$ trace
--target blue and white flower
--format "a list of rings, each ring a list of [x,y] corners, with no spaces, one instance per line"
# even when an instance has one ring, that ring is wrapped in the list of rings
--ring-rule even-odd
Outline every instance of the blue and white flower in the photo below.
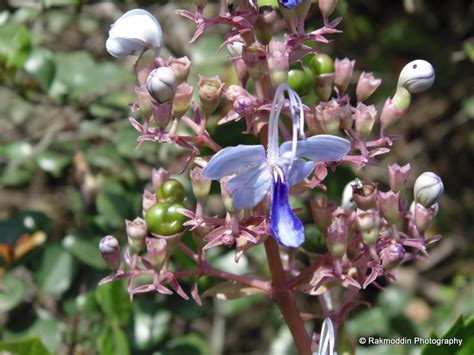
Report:
[[[203,173],[205,178],[218,180],[226,176],[236,175],[227,183],[233,194],[232,201],[235,207],[241,209],[254,207],[261,202],[269,190],[271,191],[271,232],[280,244],[289,247],[299,247],[304,241],[304,228],[301,222],[292,212],[288,199],[289,188],[302,181],[312,173],[315,161],[325,161],[330,162],[339,160],[349,152],[350,142],[342,138],[329,135],[320,135],[311,137],[307,139],[298,140],[298,134],[304,137],[304,118],[303,105],[298,95],[285,84],[281,84],[278,88],[273,102],[269,120],[269,135],[267,153],[262,145],[241,145],[225,148],[212,157]],[[290,109],[293,117],[293,140],[284,143],[279,146],[278,137],[278,120],[282,109],[286,102],[284,91],[288,92]]]

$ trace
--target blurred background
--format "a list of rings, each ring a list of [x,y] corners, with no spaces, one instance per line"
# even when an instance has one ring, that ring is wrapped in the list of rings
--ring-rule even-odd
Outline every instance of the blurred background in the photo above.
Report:
[[[140,295],[131,304],[124,283],[116,282],[97,288],[98,281],[109,273],[98,252],[99,238],[111,233],[124,242],[124,219],[140,216],[143,187],[150,186],[151,168],[165,167],[175,174],[182,165],[183,152],[170,145],[145,143],[140,150],[135,150],[137,134],[128,123],[128,105],[134,101],[133,57],[117,60],[104,51],[109,27],[126,9],[144,7],[158,17],[163,29],[165,44],[161,56],[188,56],[192,61],[192,75],[188,82],[197,85],[197,75],[220,75],[227,85],[237,81],[225,50],[217,51],[228,28],[215,27],[191,46],[188,42],[194,31],[194,24],[174,14],[177,8],[194,8],[191,1],[125,1],[109,2],[70,0],[11,0],[0,4],[0,349],[20,354],[277,354],[293,354],[290,336],[278,312],[268,300],[258,295],[227,302],[206,298],[202,307],[174,296]],[[363,174],[344,167],[326,181],[330,197],[338,200],[345,184],[356,176],[372,178],[387,186],[387,163],[412,164],[409,186],[422,171],[434,171],[443,178],[445,189],[441,209],[429,234],[442,234],[444,239],[429,248],[430,258],[410,263],[399,269],[397,284],[382,283],[386,291],[371,288],[362,292],[360,298],[373,304],[373,308],[359,307],[351,313],[347,332],[353,340],[361,336],[410,337],[446,334],[461,314],[466,319],[474,313],[474,221],[473,161],[474,154],[474,2],[470,1],[407,1],[340,0],[335,15],[345,18],[339,27],[345,32],[335,37],[335,42],[318,47],[334,57],[356,59],[355,84],[360,70],[372,71],[384,81],[371,102],[381,107],[386,97],[393,94],[400,69],[408,62],[417,58],[429,60],[436,69],[436,82],[430,91],[416,96],[408,112],[389,133],[401,135],[390,154],[381,160],[381,168],[369,168]],[[235,266],[231,250],[211,250],[210,259],[221,267],[241,273],[251,270],[268,273],[262,248],[255,248]],[[211,133],[223,146],[241,143],[242,122],[221,127],[211,126]],[[356,346],[359,354],[410,354],[422,348],[411,346]],[[460,337],[474,334],[474,320],[460,320],[450,332]],[[315,5],[307,22],[309,28],[318,28],[323,23]],[[208,200],[209,213],[219,211],[218,193]],[[447,347],[425,348],[425,354],[452,353]],[[177,254],[175,262],[184,269],[192,267],[183,255]],[[210,2],[204,14],[210,16],[218,12],[219,4]],[[216,284],[217,280],[201,278],[200,290]],[[304,298],[299,301],[317,313],[313,298]],[[302,206],[301,218],[309,221],[308,206]],[[192,200],[189,182],[178,176],[185,185]],[[319,329],[321,321],[315,320],[315,329]]]

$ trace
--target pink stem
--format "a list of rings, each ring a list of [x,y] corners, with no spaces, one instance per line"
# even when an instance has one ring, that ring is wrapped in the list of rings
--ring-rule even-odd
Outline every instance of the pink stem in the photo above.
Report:
[[[306,330],[298,308],[296,302],[295,298],[284,272],[278,247],[275,240],[270,236],[264,243],[272,279],[271,296],[274,301],[280,309],[292,335],[297,350],[300,355],[311,355],[311,340]]]

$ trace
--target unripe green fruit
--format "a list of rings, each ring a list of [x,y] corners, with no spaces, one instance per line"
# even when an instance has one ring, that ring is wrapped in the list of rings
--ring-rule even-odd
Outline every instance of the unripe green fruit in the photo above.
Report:
[[[151,233],[163,236],[171,236],[180,232],[184,229],[183,223],[185,222],[187,218],[177,210],[181,208],[185,208],[185,206],[180,203],[161,202],[153,206],[146,211],[145,218],[148,228]]]
[[[182,202],[184,198],[184,193],[185,193],[183,185],[178,181],[174,179],[169,179],[162,184],[158,187],[156,193],[156,197],[158,202],[168,202],[172,203],[177,202]]]
[[[309,64],[315,75],[317,75],[335,72],[335,68],[333,59],[329,56],[330,55],[320,53],[321,54],[315,54],[313,58],[311,59],[310,64]]]
[[[294,90],[301,96],[308,94],[313,88],[314,76],[315,78],[313,71],[309,68],[303,65],[303,69],[291,69],[288,73],[288,85]]]

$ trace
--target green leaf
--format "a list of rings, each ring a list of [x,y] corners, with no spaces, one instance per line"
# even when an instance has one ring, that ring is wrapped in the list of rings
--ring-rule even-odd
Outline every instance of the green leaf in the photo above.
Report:
[[[184,354],[189,355],[206,355],[210,354],[210,350],[205,340],[196,334],[190,334],[188,335],[174,338],[167,344],[166,348],[163,352],[163,355],[180,355]]]
[[[55,65],[53,57],[50,51],[42,48],[34,50],[28,58],[24,65],[24,70],[29,74],[36,80],[43,91],[46,93],[53,80],[55,73]]]
[[[28,57],[31,49],[31,39],[29,31],[24,25],[19,25],[15,23],[9,23],[4,25],[0,26],[0,62],[4,62],[7,69],[13,68],[16,69],[21,68]]]
[[[17,141],[11,143],[3,147],[7,159],[13,161],[22,162],[28,160],[32,158],[33,150],[32,146],[30,143],[23,141]]]
[[[27,183],[32,177],[32,170],[25,168],[16,168],[14,169],[6,169],[0,173],[0,184],[9,187],[13,187],[20,186]]]
[[[79,233],[74,234],[70,234],[65,237],[62,242],[63,247],[80,260],[84,263],[97,269],[103,270],[107,270],[108,268],[101,255],[99,249],[99,245],[100,237],[87,237],[86,235]]]
[[[134,322],[134,338],[138,349],[143,350],[154,348],[158,343],[164,339],[169,330],[169,325],[171,318],[171,312],[164,310],[160,310],[156,311],[156,303],[137,302],[133,304]]]
[[[128,295],[124,281],[114,281],[98,287],[96,291],[96,298],[107,319],[111,321],[117,321],[118,323],[123,325],[127,324],[130,318],[132,309],[131,303]]]
[[[396,287],[388,287],[385,291],[381,293],[377,299],[377,305],[387,313],[391,317],[397,316],[403,313],[407,307],[410,300],[409,296],[401,289]]]
[[[75,263],[73,256],[58,244],[50,244],[45,250],[39,271],[35,275],[42,291],[48,294],[55,295],[59,295],[66,291],[70,286],[74,275]]]
[[[50,95],[53,99],[60,100],[64,98],[65,94],[76,100],[83,99],[105,94],[113,87],[127,83],[133,83],[133,75],[128,71],[113,63],[100,64],[94,61],[93,57],[87,51],[76,51],[78,52],[56,54],[56,64],[57,72],[50,91]]]
[[[0,342],[0,352],[4,352],[22,355],[25,354],[44,355],[48,355],[49,353],[45,347],[44,347],[39,338],[35,337],[36,338],[23,339],[16,341],[4,341]]]
[[[127,338],[124,332],[120,327],[116,326],[112,326],[108,325],[110,326],[105,327],[103,331],[98,340],[99,344],[99,353],[102,355],[126,355],[130,354],[129,346]]]
[[[474,315],[465,321],[461,314],[452,326],[440,339],[461,339],[463,344],[459,347],[458,345],[453,345],[441,344],[443,345],[431,344],[425,345],[422,350],[422,355],[442,355],[447,354],[470,355],[474,353]],[[438,339],[435,333],[430,338]]]
[[[24,300],[27,293],[28,286],[25,281],[13,275],[11,271],[5,275],[5,276],[2,282],[2,287],[0,291],[0,312],[7,312],[11,310],[21,303]]]
[[[20,340],[27,337],[39,337],[46,348],[51,352],[57,354],[63,335],[63,328],[58,320],[54,319],[48,314],[44,314],[37,318],[29,328],[21,332],[13,332],[9,330],[5,330],[4,337],[7,340]],[[22,354],[36,354],[34,353],[19,353]]]
[[[28,210],[24,210],[16,213],[9,218],[0,222],[0,234],[2,242],[13,246],[20,236],[25,233],[32,233],[39,230],[47,232],[49,228],[50,220],[44,213]]]
[[[124,224],[124,219],[132,214],[132,206],[129,200],[125,196],[111,192],[105,191],[101,191],[97,196],[96,200],[96,204],[99,215],[104,218],[107,223],[110,227],[115,228],[122,227]]]
[[[59,177],[63,169],[67,167],[71,162],[71,158],[65,155],[52,152],[48,151],[44,151],[36,157],[36,161],[39,167],[43,170],[51,174],[56,177]]]

